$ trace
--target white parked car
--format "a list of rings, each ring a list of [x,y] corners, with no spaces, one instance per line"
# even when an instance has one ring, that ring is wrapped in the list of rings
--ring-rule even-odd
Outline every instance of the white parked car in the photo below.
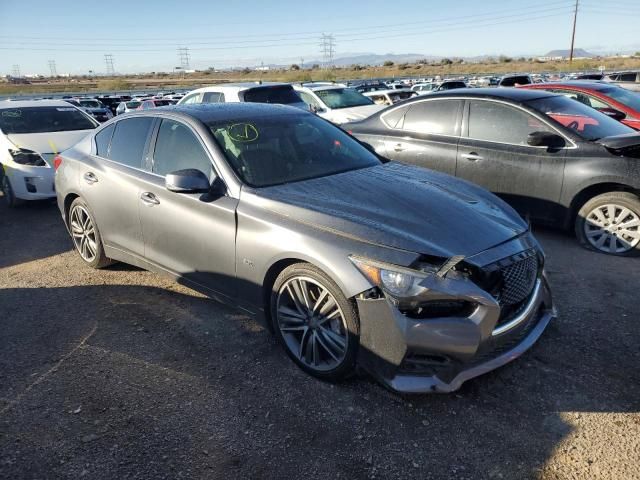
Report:
[[[56,154],[73,146],[100,124],[84,111],[62,100],[42,100],[40,101],[22,101],[0,102],[0,173],[2,189],[5,201],[10,207],[14,207],[26,200],[37,200],[55,198],[54,183],[54,158]]]
[[[275,82],[247,82],[243,83],[234,83],[215,85],[204,87],[189,92],[178,101],[178,105],[204,103],[218,103],[241,102],[264,103],[284,104],[306,109],[306,106],[290,84]]]
[[[142,102],[138,100],[132,100],[130,101],[122,102],[117,106],[116,111],[116,115],[120,115],[126,113],[137,110],[142,104]]]
[[[366,97],[370,98],[375,104],[380,105],[388,106],[413,97],[418,95],[418,93],[410,89],[407,88],[403,89],[392,89],[388,90],[374,91],[363,93]]]
[[[412,90],[417,92],[420,95],[434,93],[439,91],[443,91],[462,88],[468,88],[465,82],[457,80],[453,80],[451,81],[446,81],[426,83],[420,83],[413,86]]]
[[[346,87],[342,85],[319,83],[320,84],[308,83],[310,84],[294,85],[295,89],[309,109],[324,118],[334,123],[339,124],[364,119],[384,108],[384,105],[376,105],[371,99],[352,88]]]

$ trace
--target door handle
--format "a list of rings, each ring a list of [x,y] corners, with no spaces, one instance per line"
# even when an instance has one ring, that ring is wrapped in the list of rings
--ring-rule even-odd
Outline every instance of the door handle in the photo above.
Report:
[[[157,205],[161,202],[158,199],[153,193],[149,192],[144,192],[140,195],[140,199],[146,204],[150,206]]]
[[[401,143],[397,143],[394,147],[394,151],[399,152],[406,150],[404,149]]]
[[[91,172],[86,172],[83,177],[86,182],[91,185],[97,182],[98,182],[98,177],[97,179],[96,175]]]
[[[467,154],[461,154],[461,157],[465,159],[470,161],[474,161],[483,160],[483,157],[479,155],[475,152],[471,152]]]

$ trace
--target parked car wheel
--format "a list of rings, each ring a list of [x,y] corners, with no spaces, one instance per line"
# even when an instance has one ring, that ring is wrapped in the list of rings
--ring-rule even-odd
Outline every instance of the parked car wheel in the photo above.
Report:
[[[77,198],[72,202],[69,212],[69,231],[73,240],[76,249],[80,255],[81,259],[89,266],[96,269],[105,267],[113,263],[112,260],[106,257],[97,225],[93,216],[84,200]]]
[[[2,190],[4,197],[5,202],[9,208],[14,208],[20,206],[25,202],[22,200],[17,198],[14,193],[9,179],[6,175],[2,175],[1,184]]]
[[[271,314],[274,330],[287,353],[300,368],[310,374],[327,381],[340,381],[354,371],[359,337],[359,323],[353,306],[337,286],[324,272],[307,263],[298,263],[284,269],[277,278],[272,289],[271,302]]]
[[[640,199],[634,194],[627,192],[611,192],[596,196],[584,204],[578,213],[575,225],[576,235],[582,245],[600,252],[620,256],[640,256]]]

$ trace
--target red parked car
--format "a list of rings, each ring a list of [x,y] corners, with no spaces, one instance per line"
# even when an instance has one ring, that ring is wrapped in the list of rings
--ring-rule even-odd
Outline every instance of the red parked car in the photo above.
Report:
[[[594,108],[618,120],[632,128],[640,131],[640,94],[606,82],[579,81],[575,81],[534,84],[518,87],[528,89],[538,89],[563,94]]]

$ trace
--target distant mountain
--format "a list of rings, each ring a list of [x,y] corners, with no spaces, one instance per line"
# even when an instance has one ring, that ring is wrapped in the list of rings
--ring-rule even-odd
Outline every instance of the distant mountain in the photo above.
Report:
[[[355,64],[366,65],[381,65],[386,61],[391,61],[395,63],[412,63],[422,59],[426,59],[430,61],[439,59],[442,57],[438,57],[415,53],[397,54],[379,54],[368,53],[364,54],[356,54],[335,58],[333,62],[334,66],[347,66]],[[323,60],[312,60],[310,61],[305,61],[305,65],[322,64]]]
[[[556,50],[552,50],[543,56],[550,57],[559,57],[568,58],[570,55],[570,50],[566,49],[560,49]],[[575,48],[573,57],[585,57],[592,58],[597,56],[597,55],[590,53],[585,50],[580,48]]]

